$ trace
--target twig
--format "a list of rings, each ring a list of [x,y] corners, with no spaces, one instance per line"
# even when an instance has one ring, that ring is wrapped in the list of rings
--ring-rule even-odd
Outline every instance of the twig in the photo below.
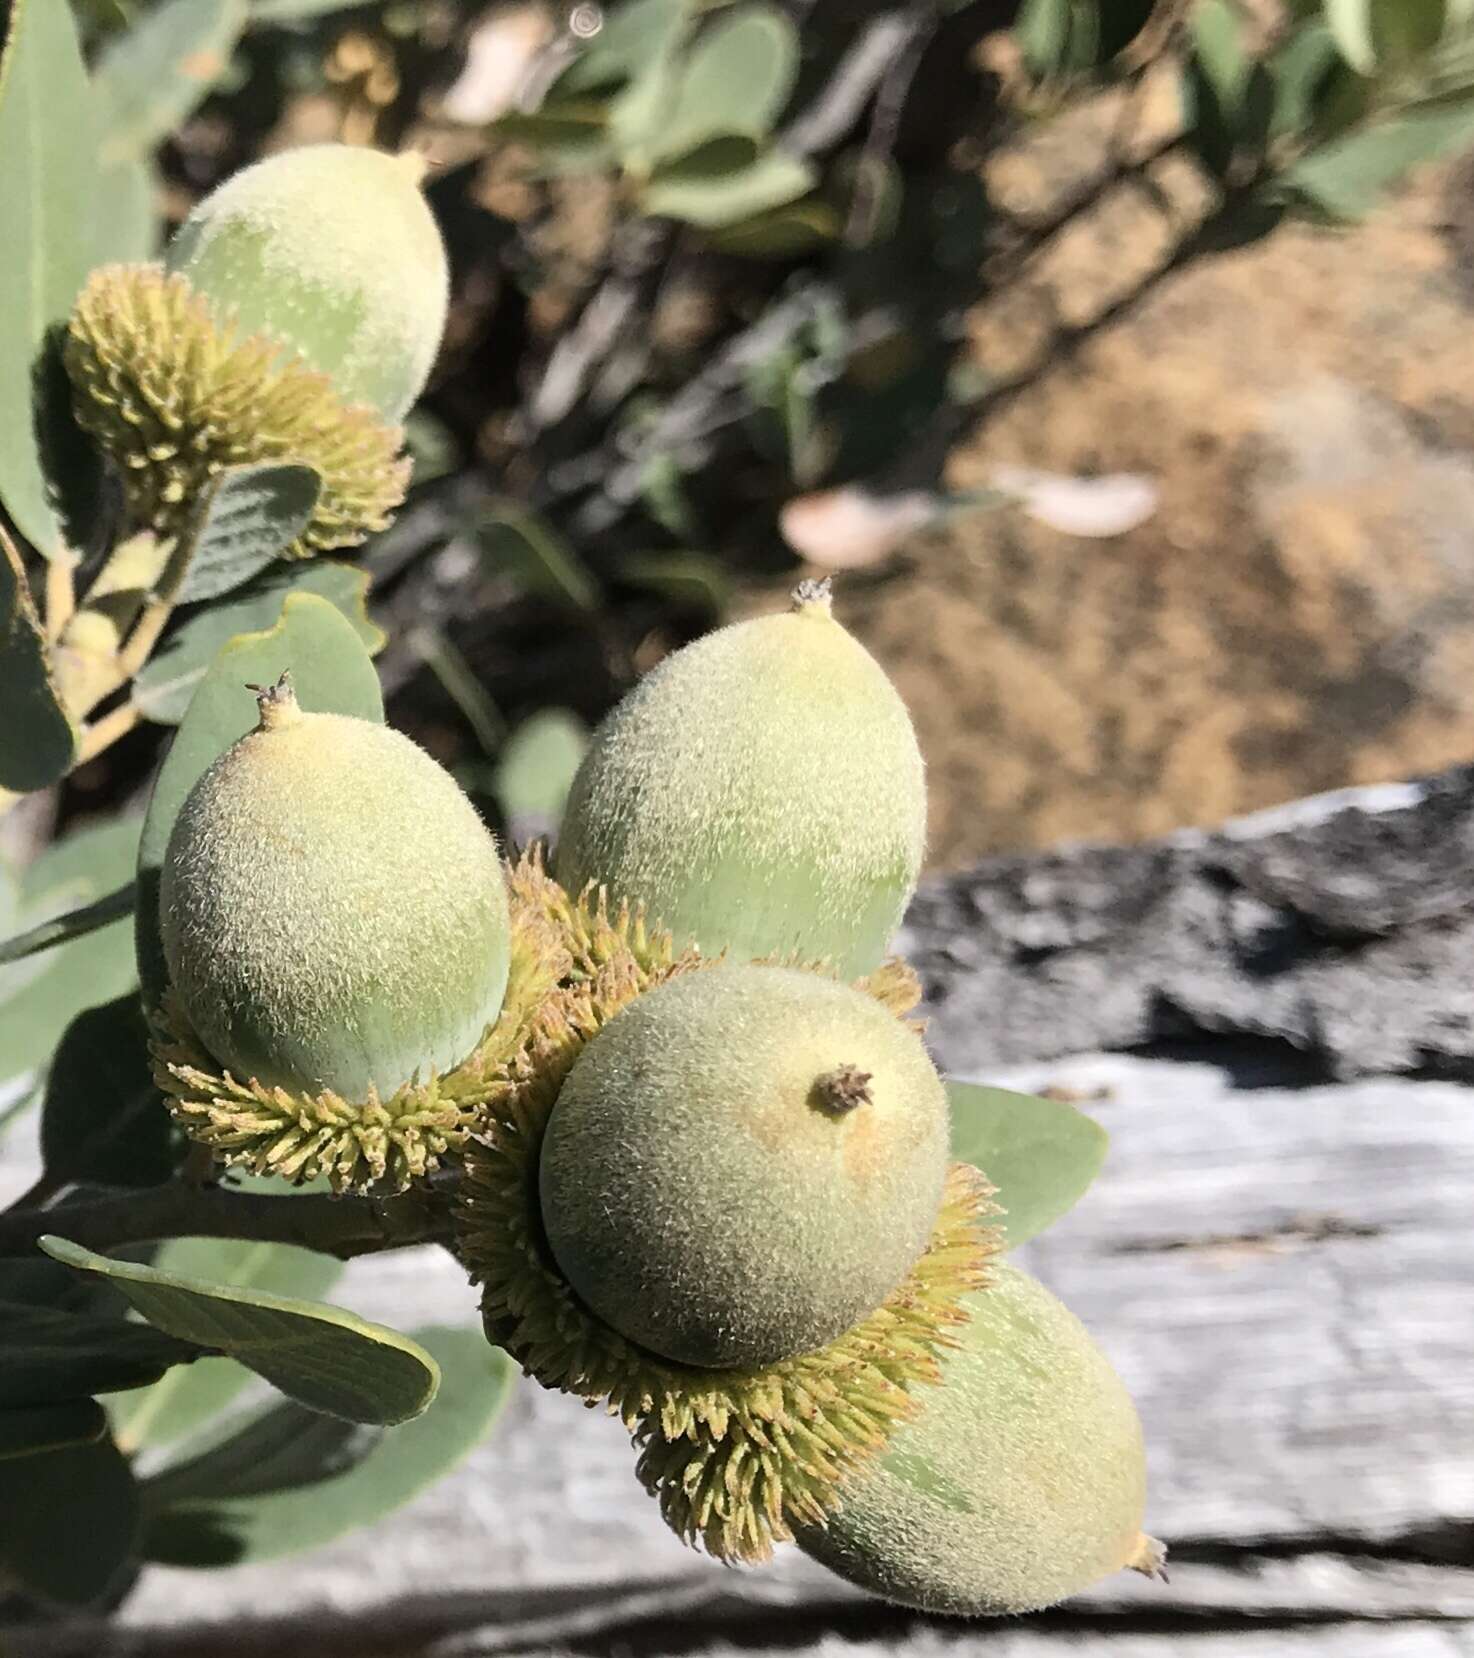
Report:
[[[663,260],[674,237],[674,226],[636,218],[621,226],[611,254],[611,270],[584,307],[576,325],[561,337],[550,357],[528,407],[528,422],[538,431],[557,424],[571,412],[598,366],[625,336],[651,275]]]
[[[50,1171],[44,1173],[11,1205],[14,1210],[41,1210],[49,1200],[65,1188],[67,1182]]]
[[[131,913],[135,906],[136,884],[131,882],[93,903],[50,919],[29,930],[0,943],[0,964],[13,962],[38,953],[56,944],[83,936]]]
[[[118,681],[120,685],[135,677],[148,660],[166,627],[174,607],[175,598],[172,592],[166,597],[154,596],[144,608],[133,630],[118,657]]]
[[[47,640],[53,644],[58,641],[74,613],[76,606],[75,570],[78,560],[69,549],[61,549],[46,564],[45,589],[45,625]]]
[[[896,61],[923,31],[927,20],[911,9],[899,8],[875,16],[845,53],[819,96],[781,133],[780,147],[803,157],[829,149],[846,137],[858,122],[872,96],[885,80]]]
[[[130,701],[122,704],[111,712],[85,728],[76,761],[77,766],[83,765],[101,753],[136,727],[143,717],[138,706]]]
[[[879,193],[874,173],[891,157],[897,141],[905,103],[932,35],[925,25],[936,21],[930,5],[911,18],[911,33],[901,41],[885,71],[876,93],[869,130],[862,151],[862,162],[844,233],[846,243],[863,243],[874,233],[873,218]]]
[[[68,1201],[45,1209],[25,1208],[0,1214],[0,1256],[30,1255],[41,1235],[54,1234],[96,1251],[181,1236],[217,1237],[292,1244],[346,1260],[362,1254],[449,1240],[452,1231],[445,1205],[423,1192],[383,1198],[340,1198],[325,1194],[275,1197],[172,1182],[163,1186]]]

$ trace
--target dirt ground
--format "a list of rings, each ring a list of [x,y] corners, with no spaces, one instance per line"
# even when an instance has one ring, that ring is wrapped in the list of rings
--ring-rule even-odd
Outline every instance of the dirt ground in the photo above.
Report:
[[[1132,839],[1221,819],[1315,790],[1407,776],[1474,756],[1474,169],[1429,174],[1352,233],[1297,226],[1167,275],[1133,308],[1006,400],[951,461],[957,486],[981,484],[991,462],[1019,462],[1066,472],[1143,471],[1160,483],[1161,509],[1145,526],[1110,542],[1075,541],[1011,513],[976,517],[908,545],[885,581],[853,583],[838,607],[897,680],[916,719],[931,778],[931,862],[953,868],[990,851],[1085,839]],[[1039,349],[1045,296],[1067,321],[1088,321],[1098,271],[1117,261],[1120,292],[1129,291],[1171,240],[1159,209],[1140,198],[1112,201],[1001,303],[972,318],[977,359],[1007,377]],[[1160,181],[1181,223],[1200,211],[1191,179],[1165,170]]]

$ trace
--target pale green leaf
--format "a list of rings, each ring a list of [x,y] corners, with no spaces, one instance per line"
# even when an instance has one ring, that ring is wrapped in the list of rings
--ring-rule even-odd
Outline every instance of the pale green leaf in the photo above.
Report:
[[[682,156],[712,136],[737,133],[760,140],[768,137],[791,96],[798,69],[799,45],[796,27],[784,13],[767,4],[745,4],[702,33],[686,56],[670,116],[652,152],[658,159]]]
[[[1064,65],[1070,34],[1073,0],[1024,0],[1013,27],[1014,37],[1031,72],[1041,78],[1057,74]]]
[[[81,1011],[120,996],[133,985],[135,974],[130,934],[120,919],[48,951],[0,967],[0,1080],[43,1066],[68,1025]],[[139,845],[140,820],[128,818],[69,836],[46,851],[23,873],[20,927],[28,930],[90,903],[127,884]]]
[[[560,820],[569,790],[588,745],[588,728],[582,720],[566,709],[545,709],[525,720],[505,743],[496,766],[494,788],[514,841],[523,842],[550,833]]]
[[[668,58],[682,37],[695,10],[695,0],[632,0],[609,8],[602,28],[555,85],[555,95],[561,99],[564,93],[608,88],[636,77],[651,64]]]
[[[1067,1103],[970,1083],[949,1081],[947,1089],[952,1111],[952,1156],[978,1167],[998,1189],[995,1201],[1004,1209],[1003,1226],[1010,1249],[1042,1231],[1073,1207],[1097,1176],[1109,1142],[1103,1128]]]
[[[251,1379],[251,1372],[231,1358],[203,1358],[188,1366],[175,1366],[150,1387],[116,1396],[109,1404],[113,1427],[119,1445],[127,1452],[174,1442],[194,1433],[225,1409]],[[167,1241],[152,1260],[153,1267],[170,1275],[315,1300],[327,1294],[341,1275],[343,1264],[329,1256],[285,1245],[247,1240],[183,1238]]]
[[[244,584],[271,564],[306,526],[316,506],[322,485],[320,475],[308,465],[267,463],[227,467],[212,482],[195,515],[179,557],[185,564],[177,601],[186,604],[212,600]]]
[[[212,604],[189,617],[168,639],[134,679],[133,700],[147,720],[175,726],[183,719],[193,695],[219,650],[235,636],[268,628],[278,621],[287,597],[296,592],[313,593],[333,604],[351,625],[366,649],[373,655],[383,648],[387,636],[369,617],[366,606],[369,578],[364,569],[321,558],[282,565],[268,572],[221,603]]]
[[[1289,168],[1281,181],[1284,189],[1328,218],[1350,221],[1365,217],[1385,191],[1397,183],[1415,166],[1474,146],[1474,102],[1466,101],[1378,121],[1318,148]]]
[[[1324,0],[1324,16],[1336,45],[1344,60],[1361,75],[1372,75],[1376,68],[1376,54],[1373,41],[1372,12],[1376,0]]]
[[[157,254],[161,238],[161,218],[157,201],[157,183],[149,162],[125,158],[106,167],[101,176],[98,208],[95,217],[94,264],[150,262]]]
[[[519,576],[529,587],[585,610],[596,609],[600,598],[596,582],[574,550],[544,521],[512,503],[496,503],[487,510],[477,526],[482,547],[493,567]]]
[[[1372,48],[1378,72],[1394,73],[1420,64],[1437,45],[1443,33],[1445,24],[1445,0],[1372,0],[1370,27]]]
[[[102,129],[101,142],[103,165],[145,158],[193,112],[225,70],[247,18],[246,0],[166,0],[129,29],[111,38],[93,75]]]
[[[725,164],[731,157],[719,139],[659,171],[644,188],[641,198],[643,210],[652,216],[680,219],[701,227],[724,228],[775,208],[806,194],[816,183],[817,175],[808,163],[774,148],[750,163],[727,170]]]
[[[0,498],[21,532],[48,558],[60,553],[64,540],[51,488],[67,481],[52,473],[63,464],[62,448],[75,437],[58,350],[60,332],[94,260],[94,230],[90,208],[99,189],[95,113],[70,7],[61,0],[12,0],[9,31],[0,63],[0,226],[4,226],[5,256],[0,262]]]
[[[106,1277],[154,1329],[235,1358],[307,1409],[356,1422],[391,1424],[419,1415],[433,1399],[440,1378],[435,1360],[409,1338],[332,1306],[177,1275],[136,1263],[110,1259],[56,1236],[43,1237],[40,1247],[62,1264]]]

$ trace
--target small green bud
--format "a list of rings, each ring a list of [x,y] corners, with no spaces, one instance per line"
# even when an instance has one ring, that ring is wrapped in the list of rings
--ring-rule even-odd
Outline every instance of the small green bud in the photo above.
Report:
[[[877,1308],[903,1280],[926,1248],[941,1205],[948,1158],[948,1111],[944,1089],[915,1031],[866,992],[807,971],[761,965],[722,965],[680,975],[633,1001],[589,1042],[563,1085],[550,1116],[539,1167],[542,1217],[552,1255],[577,1295],[597,1317],[652,1354],[704,1368],[764,1365],[822,1347]]]
[[[572,788],[554,871],[570,892],[597,881],[617,900],[639,902],[682,943],[694,940],[706,954],[829,960],[844,977],[857,976],[877,967],[915,886],[925,842],[925,791],[922,761],[906,707],[876,661],[831,615],[827,584],[803,584],[790,611],[728,626],[671,655],[620,703],[599,729]]]
[[[448,304],[448,268],[440,232],[419,188],[424,163],[413,153],[397,156],[340,143],[284,151],[236,173],[197,205],[178,231],[165,256],[169,271],[183,274],[224,325],[232,320],[242,335],[264,335],[292,348],[312,367],[328,375],[347,404],[371,404],[387,421],[399,421],[423,389],[439,349]]]
[[[386,1101],[415,1077],[445,1071],[470,1056],[501,1009],[509,972],[510,922],[496,842],[449,774],[404,736],[370,721],[300,710],[288,687],[260,694],[261,724],[213,763],[187,796],[168,842],[160,891],[161,931],[172,988],[205,1050],[237,1079],[308,1096],[330,1091],[346,1102]]]
[[[1139,1420],[1121,1381],[1079,1321],[1041,1285],[1013,1267],[999,1264],[993,1285],[964,1299],[971,1321],[957,1334],[961,1346],[943,1357],[940,1385],[918,1391],[919,1414],[897,1429],[882,1457],[860,1469],[841,1486],[838,1511],[823,1525],[797,1528],[804,1551],[858,1587],[919,1609],[977,1616],[1021,1613],[1053,1604],[1126,1567],[1156,1576],[1166,1555],[1161,1545],[1141,1532],[1145,1493],[1145,1463]]]

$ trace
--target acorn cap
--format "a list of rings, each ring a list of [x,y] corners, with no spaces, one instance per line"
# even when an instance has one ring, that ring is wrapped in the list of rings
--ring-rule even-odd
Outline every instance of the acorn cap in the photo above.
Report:
[[[411,463],[399,457],[403,434],[366,407],[348,405],[331,380],[273,341],[218,323],[184,277],[167,275],[157,265],[111,265],[92,272],[70,319],[64,354],[77,422],[96,439],[121,479],[131,523],[169,537],[185,529],[209,480],[231,465],[293,461],[316,469],[322,488],[310,521],[282,556],[296,558],[356,545],[388,526],[407,489]]]
[[[799,1546],[848,1581],[901,1604],[929,1611],[978,1616],[1026,1612],[1054,1604],[1122,1568],[1159,1575],[1166,1551],[1141,1531],[1145,1494],[1145,1463],[1139,1420],[1122,1383],[1080,1322],[1038,1282],[1006,1263],[995,1264],[992,1283],[963,1302],[969,1317],[956,1348],[943,1357],[940,1384],[919,1395],[920,1411],[896,1431],[883,1456],[846,1479],[837,1510],[821,1525],[800,1527]]]
[[[593,881],[657,914],[679,942],[742,959],[789,955],[828,960],[846,978],[877,968],[917,880],[926,835],[923,764],[906,707],[877,662],[832,616],[828,583],[806,581],[794,592],[791,610],[723,628],[668,656],[617,706],[598,729],[572,787],[557,849],[554,873],[572,891]]]
[[[185,275],[219,324],[277,341],[310,367],[328,375],[345,404],[368,406],[389,422],[400,421],[426,384],[447,320],[449,277],[444,243],[420,188],[426,164],[414,151],[398,156],[359,146],[331,143],[294,148],[268,157],[232,175],[194,207],[165,252],[168,270]]]

